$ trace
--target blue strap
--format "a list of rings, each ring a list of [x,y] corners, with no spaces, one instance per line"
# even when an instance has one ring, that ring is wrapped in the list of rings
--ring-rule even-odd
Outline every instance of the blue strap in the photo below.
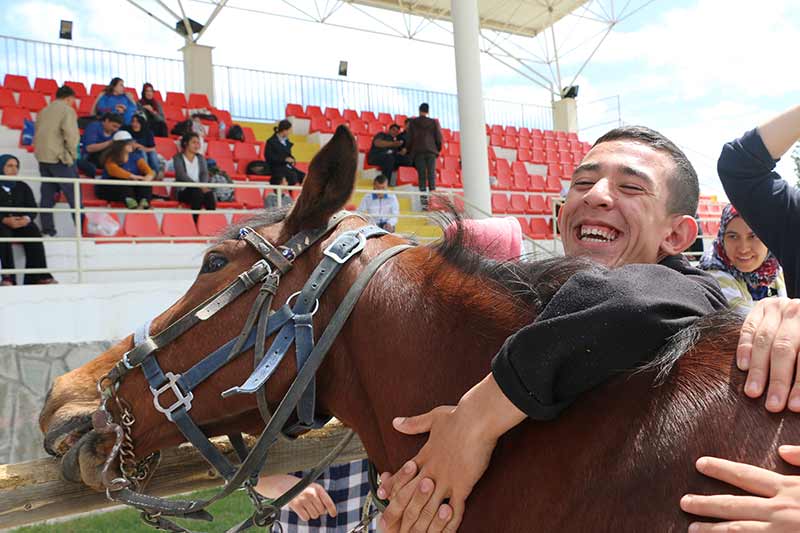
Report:
[[[304,365],[313,348],[314,344],[312,316],[308,314],[294,316],[295,327],[296,347],[297,371],[299,372]],[[303,425],[309,426],[313,425],[315,409],[315,380],[312,380],[304,392],[297,406],[297,410],[298,422]]]

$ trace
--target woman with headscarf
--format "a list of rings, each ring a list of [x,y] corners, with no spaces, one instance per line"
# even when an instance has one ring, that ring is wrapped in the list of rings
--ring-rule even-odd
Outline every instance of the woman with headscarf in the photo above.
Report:
[[[152,84],[146,82],[142,88],[141,95],[139,101],[139,108],[144,112],[150,129],[156,137],[164,137],[168,136],[165,114],[160,102],[155,97],[155,92]]]
[[[699,267],[710,272],[718,282],[732,309],[747,313],[756,301],[772,296],[786,296],[786,291],[782,271],[778,261],[744,221],[733,205],[729,204],[723,209],[720,222],[720,228],[711,248],[702,258]]]
[[[42,237],[40,230],[33,221],[37,213],[28,213],[16,211],[6,212],[4,208],[12,207],[23,208],[36,208],[37,206],[32,190],[26,183],[2,178],[5,176],[18,176],[20,164],[17,158],[8,154],[0,155],[0,215],[0,237],[33,238],[38,238]],[[47,268],[44,246],[41,242],[23,242],[26,259],[26,268],[35,269]],[[12,247],[10,242],[0,242],[0,263],[3,269],[15,269]],[[46,284],[57,283],[50,273],[26,274],[24,278],[24,284]],[[2,275],[1,286],[16,285],[16,274]]]

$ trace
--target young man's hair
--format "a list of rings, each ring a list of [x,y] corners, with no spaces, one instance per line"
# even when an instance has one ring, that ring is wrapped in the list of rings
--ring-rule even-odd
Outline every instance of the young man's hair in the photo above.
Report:
[[[112,112],[107,112],[102,115],[101,119],[103,122],[107,120],[121,125],[123,124],[123,118],[120,114]]]
[[[428,113],[429,111],[429,107],[428,103],[421,103],[419,107],[419,112],[422,113]]]
[[[696,213],[699,201],[699,183],[696,171],[684,153],[671,141],[659,132],[643,126],[625,126],[611,130],[596,140],[593,147],[605,142],[629,140],[643,144],[653,149],[667,154],[675,165],[667,186],[669,195],[667,201],[667,210],[669,214],[678,214],[692,216]]]
[[[394,129],[392,128],[400,129],[400,127],[397,123],[393,123],[387,128],[390,129]]]
[[[58,88],[55,95],[55,99],[63,99],[68,97],[72,97],[76,96],[75,91],[70,87],[65,85]]]
[[[388,182],[389,181],[388,177],[383,174],[378,174],[374,179],[374,184],[384,184]]]

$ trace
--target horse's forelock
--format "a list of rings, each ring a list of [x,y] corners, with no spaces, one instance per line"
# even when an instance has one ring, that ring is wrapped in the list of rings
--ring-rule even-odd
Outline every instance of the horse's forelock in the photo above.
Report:
[[[241,228],[250,227],[257,230],[260,228],[269,226],[283,221],[289,213],[291,206],[285,207],[279,207],[271,209],[267,209],[257,212],[251,217],[237,223],[232,224],[219,236],[218,241],[237,239]]]

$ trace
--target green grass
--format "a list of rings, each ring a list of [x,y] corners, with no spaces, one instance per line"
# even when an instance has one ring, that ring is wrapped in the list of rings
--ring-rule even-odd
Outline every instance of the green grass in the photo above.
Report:
[[[155,530],[142,522],[137,511],[130,509],[107,512],[49,525],[29,526],[17,529],[14,533],[34,533],[58,531],[60,533],[103,533],[112,532],[116,533],[141,532],[151,533]],[[229,528],[250,516],[253,508],[247,495],[242,491],[238,491],[222,500],[210,506],[209,511],[214,517],[214,522],[208,522],[193,520],[176,520],[176,522],[194,531],[200,531],[207,533],[225,532]],[[200,499],[210,497],[219,489],[210,489],[192,493],[188,499]],[[180,499],[187,499],[185,495]]]

